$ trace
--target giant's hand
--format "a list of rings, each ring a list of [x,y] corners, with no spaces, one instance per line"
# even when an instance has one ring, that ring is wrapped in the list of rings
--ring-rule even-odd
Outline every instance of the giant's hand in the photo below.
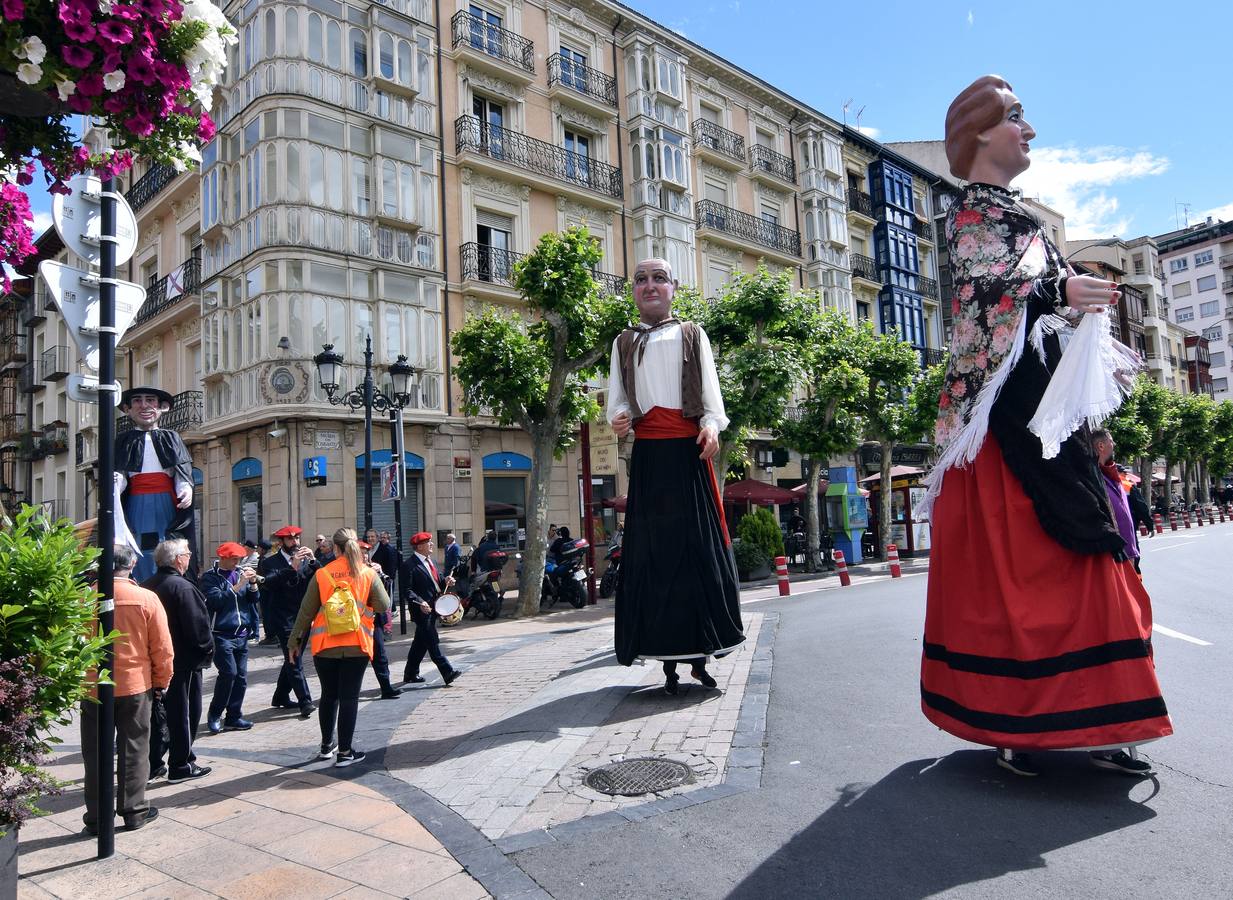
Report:
[[[632,420],[628,412],[621,412],[612,421],[612,427],[616,435],[623,438],[632,429]]]
[[[1084,313],[1099,313],[1116,304],[1121,295],[1117,288],[1117,284],[1106,279],[1086,275],[1070,276],[1066,282],[1066,302],[1071,308]]]
[[[717,454],[719,447],[718,433],[714,426],[708,425],[702,428],[697,439],[697,443],[702,447],[700,454],[700,458],[704,460],[708,460],[712,458]]]
[[[181,484],[176,491],[177,503],[176,505],[178,509],[187,509],[192,505],[193,493],[193,487],[189,484]]]

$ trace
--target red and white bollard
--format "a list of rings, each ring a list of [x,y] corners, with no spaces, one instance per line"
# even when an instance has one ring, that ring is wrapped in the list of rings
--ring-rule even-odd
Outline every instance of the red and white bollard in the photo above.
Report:
[[[1192,526],[1191,525],[1190,514],[1188,509],[1183,511],[1183,518],[1184,528],[1189,530]]]
[[[1153,516],[1155,528],[1155,532],[1158,536],[1163,533],[1163,523],[1162,514],[1157,513]]]
[[[833,553],[837,568],[837,572],[842,586],[850,586],[851,580],[844,555],[841,550],[835,550]]]
[[[1199,528],[1203,527],[1204,523],[1204,512],[1201,507],[1196,510],[1196,523]]]
[[[779,596],[786,596],[790,595],[790,585],[787,564],[787,557],[778,555],[775,559],[776,572],[778,580]]]
[[[1140,525],[1139,532],[1140,536],[1147,536],[1149,533],[1149,529],[1147,525],[1143,524],[1144,525]]]
[[[1208,524],[1212,525],[1216,524],[1215,519],[1212,508],[1209,504],[1206,510],[1208,517]]]
[[[1218,506],[1219,514],[1219,520],[1222,524],[1226,522],[1225,513],[1225,508]]]
[[[1175,512],[1171,510],[1169,514],[1169,519],[1170,527],[1171,531],[1175,532],[1178,530],[1177,517]]]
[[[894,544],[887,544],[887,555],[889,568],[892,578],[898,578],[902,576],[900,561],[897,546]]]

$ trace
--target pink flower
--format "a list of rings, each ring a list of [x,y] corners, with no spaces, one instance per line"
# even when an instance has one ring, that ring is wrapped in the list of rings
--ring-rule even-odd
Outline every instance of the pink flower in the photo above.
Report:
[[[93,108],[93,103],[92,99],[84,95],[79,91],[72,95],[67,99],[66,104],[70,110],[77,113],[86,114],[90,113]]]
[[[1001,220],[1004,214],[1002,209],[995,207],[991,207],[986,210],[986,215],[990,218],[996,220]]]
[[[150,84],[155,82],[155,71],[152,61],[148,55],[141,53],[129,59],[126,75],[128,83]]]
[[[976,366],[982,370],[987,368],[988,364],[988,353],[982,350],[981,352],[976,355],[975,362]]]
[[[994,329],[991,341],[991,345],[994,352],[1000,355],[1006,353],[1010,348],[1012,341],[1011,333],[1010,329],[1003,325]]]
[[[151,115],[148,110],[142,110],[139,111],[124,122],[125,127],[130,131],[140,137],[148,137],[154,130],[154,123]]]
[[[965,396],[967,392],[967,385],[963,380],[957,379],[950,385],[950,393],[956,398],[961,398]]]
[[[958,288],[958,295],[961,300],[965,302],[970,301],[974,296],[975,291],[974,286],[970,283],[965,283]]]
[[[90,72],[77,80],[77,93],[85,97],[93,97],[101,95],[104,90],[104,85],[102,76],[96,72]]]
[[[216,126],[209,114],[203,113],[199,121],[198,132],[198,136],[204,143],[212,140],[216,133]]]
[[[98,27],[98,39],[115,45],[127,44],[132,40],[133,34],[131,27],[124,23],[113,19],[102,23]]]
[[[25,6],[23,0],[3,0],[2,5],[4,18],[8,21],[21,21],[25,15]]]
[[[68,43],[63,46],[61,53],[64,60],[68,65],[79,69],[83,69],[89,66],[94,58],[94,54],[87,49],[77,44]]]

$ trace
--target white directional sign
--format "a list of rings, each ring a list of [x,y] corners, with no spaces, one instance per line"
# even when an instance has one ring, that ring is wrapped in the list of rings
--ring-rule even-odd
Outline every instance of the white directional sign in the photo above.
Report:
[[[91,175],[77,175],[69,181],[70,195],[55,195],[53,201],[53,219],[56,230],[68,248],[91,264],[98,264],[101,260],[101,244],[99,239],[102,224],[101,199],[102,188],[100,179]],[[135,215],[123,196],[115,191],[116,207],[116,235],[117,239],[115,262],[117,267],[128,261],[135,251],[138,233]]]
[[[98,364],[100,309],[99,289],[100,283],[97,274],[48,260],[40,263],[39,271],[52,294],[66,323],[69,332],[89,368],[97,372]],[[115,284],[115,339],[118,344],[140,309],[146,297],[146,290],[138,284],[117,280]]]
[[[69,374],[67,381],[66,389],[69,399],[79,402],[95,403],[99,401],[99,379],[96,375]],[[118,405],[120,397],[120,386],[118,382],[113,382],[113,390],[111,394],[113,405]]]

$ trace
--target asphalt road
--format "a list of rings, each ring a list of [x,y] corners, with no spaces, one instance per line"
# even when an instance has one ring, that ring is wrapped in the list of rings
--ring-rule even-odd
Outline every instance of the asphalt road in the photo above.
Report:
[[[757,609],[779,611],[762,786],[757,790],[642,821],[587,833],[515,855],[512,859],[556,898],[739,897],[931,898],[1233,898],[1233,641],[1233,523],[1144,540],[1144,577],[1155,604],[1157,669],[1177,733],[1142,749],[1160,768],[1155,782],[1091,769],[1081,752],[1039,754],[1043,777],[1020,779],[993,766],[992,751],[964,743],[934,728],[919,711],[918,673],[926,575],[759,603]]]

